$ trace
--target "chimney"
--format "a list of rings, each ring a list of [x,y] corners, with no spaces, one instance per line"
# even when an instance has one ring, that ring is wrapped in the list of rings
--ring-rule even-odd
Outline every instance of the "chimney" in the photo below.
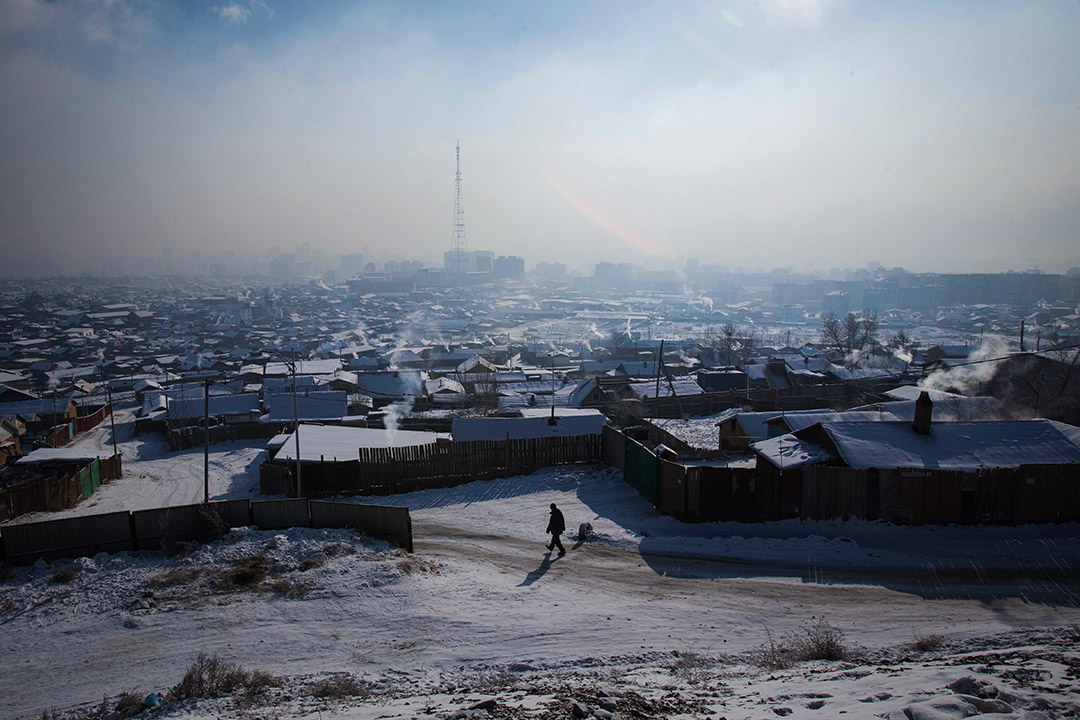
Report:
[[[929,395],[926,391],[922,391],[915,404],[915,410],[912,428],[916,433],[924,435],[930,434],[933,407],[933,403]]]

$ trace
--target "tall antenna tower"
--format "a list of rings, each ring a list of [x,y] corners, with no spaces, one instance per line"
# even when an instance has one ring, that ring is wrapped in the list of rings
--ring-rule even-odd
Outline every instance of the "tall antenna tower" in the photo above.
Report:
[[[453,220],[452,239],[448,265],[449,272],[456,275],[467,271],[469,267],[467,243],[466,239],[461,185],[462,181],[460,166],[460,142],[458,141],[456,148],[456,163],[455,184],[456,188]]]

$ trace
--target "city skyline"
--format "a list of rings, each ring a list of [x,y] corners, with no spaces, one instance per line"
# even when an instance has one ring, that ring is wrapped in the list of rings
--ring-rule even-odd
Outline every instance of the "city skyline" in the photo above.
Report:
[[[705,264],[763,268],[865,267],[870,260],[915,271],[979,272],[1032,269],[1062,273],[1080,263],[1077,241],[1080,224],[1080,77],[1069,50],[1080,7],[991,3],[963,7],[926,4],[765,1],[655,7],[618,3],[511,6],[320,2],[295,6],[254,1],[223,3],[122,2],[63,5],[28,0],[0,4],[0,87],[5,92],[1,207],[7,275],[47,266],[73,273],[135,257],[265,253],[306,243],[332,253],[438,262],[451,243],[455,142],[461,140],[463,191],[470,247],[586,270],[602,260],[673,269],[695,257]]]

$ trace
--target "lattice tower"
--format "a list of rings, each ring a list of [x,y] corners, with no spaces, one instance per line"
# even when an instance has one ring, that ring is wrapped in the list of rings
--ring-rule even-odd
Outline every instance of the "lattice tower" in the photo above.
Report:
[[[462,195],[462,178],[460,166],[460,141],[456,146],[455,201],[454,207],[449,269],[453,273],[462,273],[468,270],[468,252],[465,229]]]

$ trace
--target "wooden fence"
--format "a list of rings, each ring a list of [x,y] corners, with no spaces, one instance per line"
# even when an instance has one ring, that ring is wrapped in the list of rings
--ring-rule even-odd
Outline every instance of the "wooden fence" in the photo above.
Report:
[[[865,471],[820,465],[810,465],[802,468],[802,499],[800,507],[801,518],[805,520],[820,520],[860,518],[868,518],[867,491],[868,484]]]
[[[120,455],[93,461],[83,468],[50,477],[36,477],[0,490],[0,521],[6,521],[31,512],[63,510],[74,506],[81,500],[91,495],[103,482],[120,477],[122,468]]]
[[[261,529],[282,529],[293,527],[352,528],[411,551],[413,546],[411,518],[408,508],[313,501],[300,499],[249,502],[245,499],[129,512],[118,512],[30,523],[4,525],[0,531],[0,556],[12,564],[30,564],[41,558],[48,560],[89,556],[102,552],[164,549],[175,541],[197,539],[205,522],[199,515],[207,509],[217,514],[231,527],[253,525]]]
[[[74,438],[74,421],[53,427],[45,438],[45,446],[52,448],[58,448],[67,445]]]
[[[397,507],[339,503],[312,500],[309,504],[312,528],[352,528],[365,529],[381,538],[395,543],[410,552],[413,550],[411,517],[407,510],[403,513],[401,508]]]
[[[107,403],[104,405],[100,406],[84,415],[78,415],[74,421],[74,429],[76,433],[81,433],[86,432],[98,426],[111,415],[112,411],[111,405]],[[85,410],[91,410],[88,406]]]
[[[845,519],[849,518],[880,519],[901,524],[1013,524],[1080,520],[1080,464],[1047,464],[969,472],[904,468],[892,470],[861,470],[810,465],[803,470],[801,518],[809,520]]]
[[[901,524],[1013,524],[1080,520],[1080,464],[1025,465],[1018,468],[989,470],[976,473],[925,469],[865,470],[815,465],[781,473],[769,465],[753,468],[690,466],[658,458],[646,445],[632,438],[634,427],[620,433],[623,456],[621,467],[625,480],[660,511],[686,522],[733,521],[751,522],[800,517],[805,520],[879,519]],[[608,434],[604,435],[604,462],[616,467],[613,451],[620,445]]]
[[[126,512],[112,513],[32,523],[6,525],[2,529],[4,559],[14,564],[30,564],[41,558],[49,560],[61,557],[74,557],[91,556],[101,552],[117,552],[132,549],[130,514]]]
[[[625,456],[625,437],[621,431],[609,425],[605,425],[602,430],[602,462],[606,465],[622,470],[624,466]]]
[[[357,461],[330,460],[304,463],[301,469],[301,489],[306,496],[315,497],[349,493],[381,495],[450,486],[483,478],[529,472],[537,468],[561,464],[599,461],[601,453],[601,435],[452,443],[440,441],[430,445],[388,448],[359,448]],[[270,463],[280,469],[273,469],[265,464],[260,471],[260,490],[265,494],[295,493],[294,464]]]
[[[146,550],[157,550],[165,548],[175,542],[196,539],[208,521],[199,515],[208,510],[222,518],[229,527],[238,527],[252,524],[249,500],[218,501],[207,504],[195,504],[135,511],[131,513],[132,544],[135,549]]]
[[[218,443],[256,439],[268,439],[285,431],[285,425],[277,423],[237,423],[210,426],[210,443]],[[177,451],[203,445],[205,441],[205,429],[200,426],[190,426],[172,427],[166,424],[165,431],[170,450]]]

